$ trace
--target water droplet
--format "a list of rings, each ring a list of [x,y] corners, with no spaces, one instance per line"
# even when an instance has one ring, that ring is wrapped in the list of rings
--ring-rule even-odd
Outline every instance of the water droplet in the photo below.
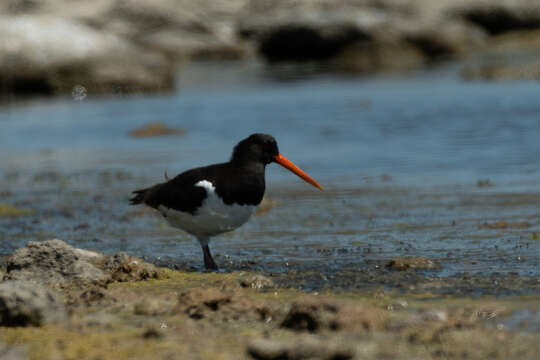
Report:
[[[72,98],[77,101],[81,101],[85,99],[87,95],[87,89],[83,86],[81,85],[77,85],[73,87],[72,92]]]

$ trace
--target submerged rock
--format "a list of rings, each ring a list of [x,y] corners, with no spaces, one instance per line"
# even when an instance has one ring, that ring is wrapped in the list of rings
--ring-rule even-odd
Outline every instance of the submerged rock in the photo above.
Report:
[[[154,265],[148,264],[137,258],[121,253],[111,256],[107,256],[96,252],[75,248],[61,240],[56,239],[40,242],[29,242],[26,247],[17,250],[7,258],[5,279],[20,280],[29,280],[57,288],[80,287],[91,285],[105,286],[109,282],[119,281],[143,280],[158,277],[158,272]]]
[[[31,209],[22,209],[9,204],[6,204],[0,203],[0,217],[4,216],[7,217],[15,217],[31,215],[35,213],[35,211]]]
[[[178,136],[185,135],[186,131],[185,129],[177,128],[171,128],[162,122],[157,122],[153,123],[149,123],[139,128],[129,131],[130,136],[137,138],[144,137],[150,137],[165,136],[174,135]]]
[[[30,281],[6,281],[0,284],[0,326],[40,326],[47,323],[56,323],[65,321],[66,315],[64,304],[57,294],[52,290]]]
[[[501,220],[494,223],[487,223],[487,222],[481,225],[480,228],[487,229],[526,229],[532,226],[530,223],[526,222],[507,222],[503,220]]]
[[[405,257],[401,258],[396,258],[389,261],[386,265],[387,268],[394,270],[402,271],[407,270],[427,270],[436,269],[440,267],[440,265],[433,261],[424,257]]]

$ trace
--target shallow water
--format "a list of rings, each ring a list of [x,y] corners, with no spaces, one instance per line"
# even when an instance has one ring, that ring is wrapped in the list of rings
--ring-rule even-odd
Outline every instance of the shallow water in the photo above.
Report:
[[[321,73],[300,72],[294,68],[268,68],[258,64],[196,64],[179,75],[179,91],[170,95],[99,99],[90,96],[83,100],[61,99],[16,103],[0,108],[0,202],[36,210],[34,215],[13,218],[0,216],[0,253],[7,254],[31,240],[58,237],[74,245],[108,252],[125,251],[169,265],[200,267],[202,259],[198,245],[188,236],[166,226],[165,222],[150,212],[126,205],[131,190],[162,181],[165,169],[170,176],[194,166],[227,160],[234,143],[253,132],[266,132],[276,136],[282,152],[325,186],[325,193],[312,188],[283,169],[271,165],[267,172],[268,193],[277,205],[236,231],[221,237],[211,244],[218,263],[227,269],[250,268],[274,273],[294,270],[318,270],[324,273],[354,268],[362,271],[382,267],[393,256],[426,256],[442,266],[429,274],[440,277],[469,274],[540,276],[540,240],[535,240],[540,232],[540,127],[540,83],[471,83],[459,81],[455,66],[401,77],[352,78]],[[186,136],[133,139],[127,132],[146,123],[158,121],[188,130]],[[489,228],[500,219],[511,225],[506,228]],[[490,186],[477,186],[477,180],[489,179]]]

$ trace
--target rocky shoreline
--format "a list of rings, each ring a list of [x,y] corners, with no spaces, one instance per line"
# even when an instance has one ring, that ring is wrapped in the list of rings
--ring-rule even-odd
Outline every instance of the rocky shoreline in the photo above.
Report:
[[[295,289],[279,287],[271,278],[256,273],[244,272],[214,273],[184,272],[160,268],[123,253],[110,256],[75,248],[59,239],[32,243],[8,256],[0,289],[0,355],[10,359],[57,359],[86,358],[115,359],[216,359],[364,359],[393,358],[502,359],[509,358],[534,359],[540,350],[537,334],[508,326],[512,315],[523,311],[538,312],[537,295],[505,298],[435,296],[430,292],[419,294],[396,293],[382,288],[375,291],[336,293],[330,291],[306,293]]]
[[[0,89],[0,94],[14,96],[69,94],[78,86],[92,94],[127,94],[172,90],[177,68],[189,60],[262,58],[269,62],[323,62],[336,71],[346,71],[363,74],[388,71],[401,71],[419,68],[441,60],[460,58],[497,46],[496,39],[509,33],[518,32],[511,44],[522,43],[520,47],[508,50],[517,53],[539,49],[537,31],[540,27],[540,3],[530,0],[477,0],[473,1],[455,0],[438,1],[412,0],[350,0],[336,1],[284,0],[184,1],[162,0],[150,2],[138,0],[98,0],[89,5],[86,1],[44,0],[10,1],[0,3],[0,29],[3,35],[0,41],[0,73],[3,79]],[[468,71],[465,78],[538,78],[538,64],[533,62],[525,72],[497,70]],[[530,39],[523,44],[523,38]]]

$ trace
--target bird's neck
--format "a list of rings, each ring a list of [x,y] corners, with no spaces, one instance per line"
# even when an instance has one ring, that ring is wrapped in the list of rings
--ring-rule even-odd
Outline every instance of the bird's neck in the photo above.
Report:
[[[262,162],[249,159],[245,158],[244,159],[240,158],[241,159],[235,159],[231,160],[230,164],[235,168],[246,170],[247,170],[252,173],[258,173],[264,175],[266,166]]]

